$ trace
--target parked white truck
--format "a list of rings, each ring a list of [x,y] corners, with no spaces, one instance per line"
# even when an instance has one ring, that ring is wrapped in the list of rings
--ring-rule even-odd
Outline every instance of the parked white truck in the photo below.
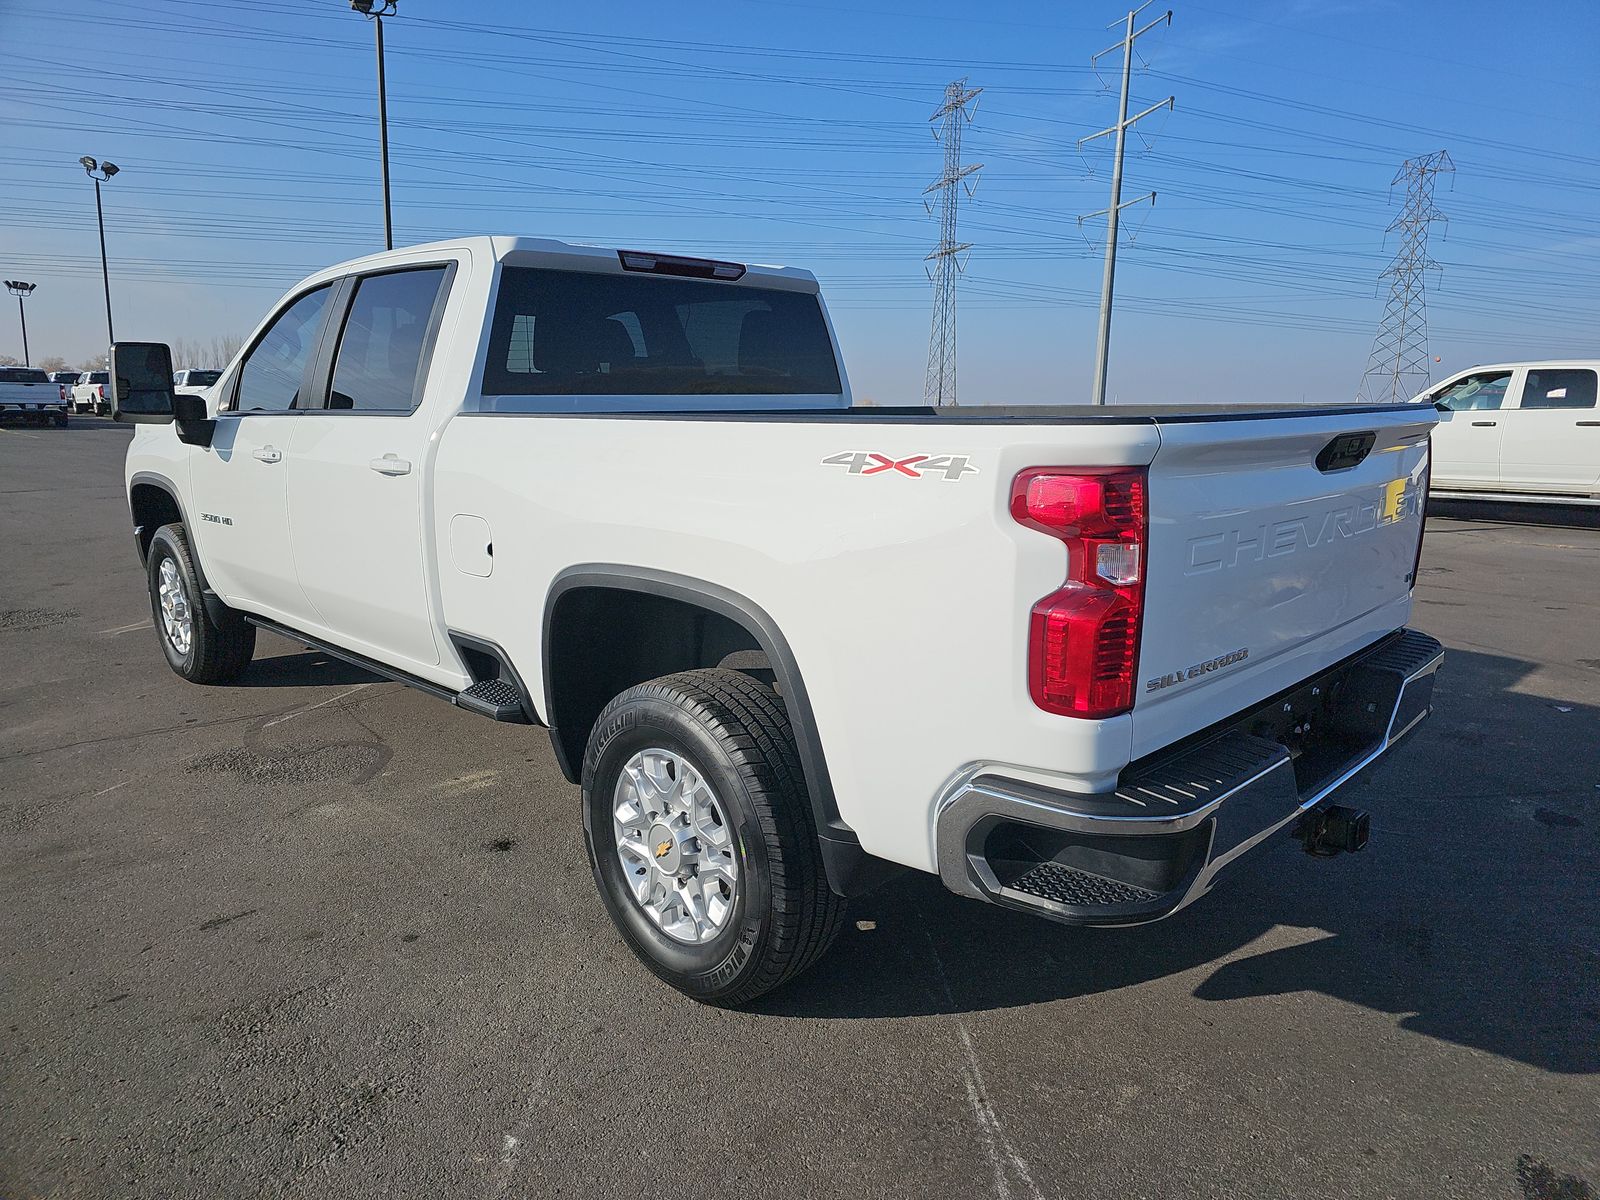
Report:
[[[1458,373],[1414,399],[1432,404],[1443,413],[1433,435],[1433,485],[1437,494],[1466,498],[1478,496],[1526,500],[1600,502],[1600,363],[1592,359],[1510,363],[1480,366]]]
[[[191,681],[223,684],[248,669],[257,626],[284,633],[490,718],[548,726],[560,768],[582,787],[582,822],[597,886],[625,941],[658,976],[700,1001],[737,1005],[787,980],[821,955],[839,928],[846,898],[905,868],[936,872],[954,892],[1069,922],[1111,926],[1159,919],[1205,894],[1226,865],[1277,831],[1293,831],[1317,855],[1361,847],[1366,819],[1328,798],[1426,716],[1440,644],[1407,628],[1422,532],[1432,409],[855,408],[815,278],[799,270],[482,236],[378,254],[313,275],[280,302],[205,396],[173,395],[166,346],[114,346],[117,417],[139,423],[126,462],[132,519],[164,654]]]
[[[62,428],[68,424],[67,406],[62,389],[41,369],[19,366],[0,366],[0,418],[15,417],[42,424],[48,422]]]

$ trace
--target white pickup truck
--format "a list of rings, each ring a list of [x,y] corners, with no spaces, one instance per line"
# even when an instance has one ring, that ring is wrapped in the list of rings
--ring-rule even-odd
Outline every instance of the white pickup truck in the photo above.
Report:
[[[248,669],[257,627],[280,632],[493,719],[547,725],[562,771],[582,786],[581,817],[597,886],[624,939],[654,972],[698,1000],[738,1005],[785,981],[817,959],[840,927],[845,899],[906,868],[938,873],[954,892],[1077,924],[1135,924],[1170,914],[1206,892],[1226,865],[1273,833],[1292,832],[1316,855],[1361,847],[1367,822],[1328,798],[1426,716],[1440,644],[1406,628],[1420,549],[1433,409],[855,408],[816,281],[808,272],[506,237],[475,237],[383,253],[315,274],[282,299],[205,396],[173,395],[166,346],[122,343],[113,348],[117,418],[138,423],[125,466],[133,524],[164,655],[185,679],[225,684]]]
[[[1433,485],[1437,494],[1467,497],[1492,495],[1498,498],[1587,502],[1600,500],[1600,360],[1553,360],[1480,366],[1456,374],[1415,399],[1435,405],[1443,413],[1433,435]]]
[[[41,369],[18,366],[0,366],[0,418],[17,417],[38,423],[53,422],[58,428],[68,424],[67,406],[62,388]]]
[[[68,390],[67,398],[74,413],[86,412],[93,415],[110,414],[112,405],[107,392],[110,377],[107,371],[84,371],[79,377],[78,382]]]

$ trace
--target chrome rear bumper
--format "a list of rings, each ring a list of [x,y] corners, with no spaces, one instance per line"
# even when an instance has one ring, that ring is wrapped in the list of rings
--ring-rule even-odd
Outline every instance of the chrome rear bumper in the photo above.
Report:
[[[1172,914],[1205,893],[1226,866],[1329,799],[1333,792],[1387,752],[1430,713],[1433,677],[1445,656],[1440,642],[1415,630],[1402,630],[1327,671],[1176,746],[1128,767],[1111,793],[1075,795],[994,774],[981,774],[960,784],[937,809],[936,832],[940,876],[952,891],[1076,924],[1135,924]]]

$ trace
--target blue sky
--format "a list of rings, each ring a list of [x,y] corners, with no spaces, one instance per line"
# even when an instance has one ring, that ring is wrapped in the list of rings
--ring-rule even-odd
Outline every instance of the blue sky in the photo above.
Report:
[[[959,230],[974,246],[959,291],[959,394],[963,403],[1082,402],[1091,384],[1104,226],[1075,219],[1107,204],[1108,141],[1079,153],[1074,142],[1115,119],[1114,62],[1090,70],[1089,56],[1115,40],[1116,3],[813,2],[533,4],[407,0],[386,27],[397,243],[476,232],[511,232],[805,266],[823,280],[857,394],[886,403],[921,402],[932,296],[922,261],[938,235],[920,195],[942,166],[928,119],[952,78],[983,88],[963,157],[985,164]],[[1174,2],[1174,24],[1141,39],[1135,106],[1176,95],[1176,112],[1151,117],[1131,142],[1124,196],[1155,190],[1158,204],[1125,214],[1109,391],[1124,402],[1345,401],[1356,391],[1381,309],[1377,278],[1393,250],[1391,181],[1403,158],[1446,148],[1458,169],[1437,191],[1449,228],[1436,228],[1429,312],[1436,375],[1495,358],[1600,354],[1600,7],[1582,0],[1510,7],[1481,0]],[[0,197],[0,268],[40,285],[28,308],[32,354],[81,360],[104,349],[92,188],[75,160],[88,153],[124,168],[105,190],[118,336],[173,341],[246,333],[281,292],[310,270],[381,247],[371,26],[339,0],[0,0],[0,39],[8,48],[0,132],[7,185]],[[21,353],[14,312],[0,307],[0,353]]]

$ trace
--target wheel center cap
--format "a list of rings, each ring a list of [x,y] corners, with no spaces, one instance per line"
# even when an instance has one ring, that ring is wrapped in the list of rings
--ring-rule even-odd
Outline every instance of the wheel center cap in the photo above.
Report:
[[[657,870],[667,875],[676,875],[681,864],[682,850],[679,838],[666,825],[658,823],[650,828],[648,846]]]

